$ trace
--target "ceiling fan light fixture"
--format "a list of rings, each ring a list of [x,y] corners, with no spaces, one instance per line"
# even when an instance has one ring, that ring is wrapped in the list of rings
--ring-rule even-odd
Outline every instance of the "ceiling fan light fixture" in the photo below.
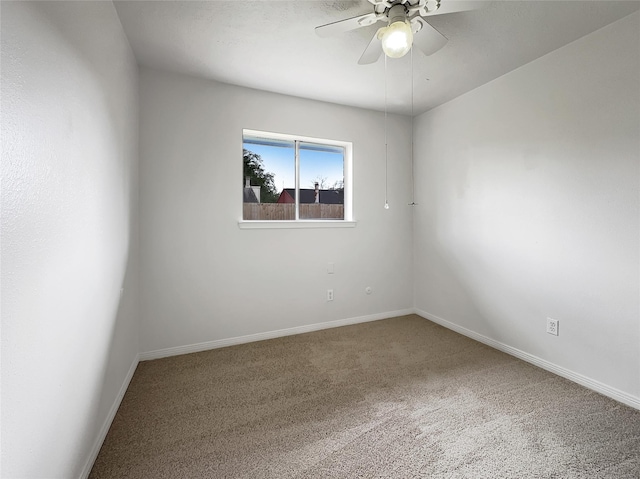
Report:
[[[408,53],[411,48],[413,40],[413,35],[411,27],[408,21],[404,20],[399,20],[392,23],[382,30],[380,38],[383,50],[386,55],[391,58],[399,58]]]

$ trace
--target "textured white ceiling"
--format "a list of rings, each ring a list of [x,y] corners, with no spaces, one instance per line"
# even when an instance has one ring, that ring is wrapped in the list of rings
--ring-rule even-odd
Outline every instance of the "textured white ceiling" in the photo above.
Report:
[[[252,88],[382,111],[385,106],[385,62],[383,57],[373,65],[358,65],[357,61],[380,24],[345,33],[333,38],[319,38],[314,31],[314,27],[372,11],[372,5],[365,0],[333,1],[256,1],[237,0],[233,1],[115,1],[115,5],[138,62],[144,66],[183,73]],[[505,1],[483,2],[483,9],[429,17],[429,22],[450,40],[444,48],[428,57],[417,50],[413,51],[413,112],[418,114],[458,96],[639,9],[640,1]],[[389,112],[411,114],[411,54],[401,59],[387,61],[387,99]]]

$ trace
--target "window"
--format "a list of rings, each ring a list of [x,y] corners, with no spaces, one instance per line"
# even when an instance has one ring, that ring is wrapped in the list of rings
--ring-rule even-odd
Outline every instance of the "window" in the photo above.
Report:
[[[352,223],[351,208],[351,185],[350,181],[352,146],[349,142],[330,140],[248,130],[243,130],[243,214],[241,223],[254,222],[318,223],[323,222],[333,225],[339,222]]]

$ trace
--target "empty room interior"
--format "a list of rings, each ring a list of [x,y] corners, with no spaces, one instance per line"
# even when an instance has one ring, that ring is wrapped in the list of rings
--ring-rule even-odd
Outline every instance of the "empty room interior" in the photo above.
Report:
[[[2,230],[1,241],[1,477],[9,479],[78,478],[640,478],[640,1],[500,1],[410,0],[262,1],[1,1],[1,55]]]

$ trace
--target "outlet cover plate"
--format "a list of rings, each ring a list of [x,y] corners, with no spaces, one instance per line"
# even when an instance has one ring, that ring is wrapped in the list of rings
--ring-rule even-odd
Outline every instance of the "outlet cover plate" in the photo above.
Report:
[[[547,327],[546,332],[553,335],[558,336],[559,334],[559,320],[558,320],[551,318],[547,318]]]

